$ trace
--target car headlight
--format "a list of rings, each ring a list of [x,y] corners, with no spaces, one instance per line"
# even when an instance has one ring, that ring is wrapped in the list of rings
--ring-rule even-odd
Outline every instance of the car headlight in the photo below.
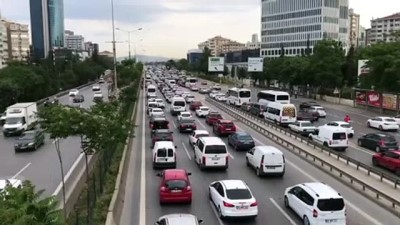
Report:
[[[14,144],[15,148],[16,147],[20,146],[18,144]]]
[[[34,145],[34,143],[32,142],[27,144],[30,146]]]

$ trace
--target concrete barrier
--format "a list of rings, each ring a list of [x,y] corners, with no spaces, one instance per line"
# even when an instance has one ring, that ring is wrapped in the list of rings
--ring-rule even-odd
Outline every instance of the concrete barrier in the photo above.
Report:
[[[317,95],[317,99],[320,99],[330,103],[339,104],[348,106],[352,107],[354,106],[353,103],[354,101],[350,99],[339,98],[337,97],[328,96],[324,95],[325,96]]]
[[[62,91],[54,95],[48,97],[59,97],[65,95],[67,95],[69,92],[69,90],[64,90],[66,91]],[[95,83],[97,82],[94,81],[90,81],[92,82],[89,82],[85,84],[81,85],[75,88],[77,89],[81,89],[94,84]],[[45,98],[41,99],[35,102],[39,105],[42,104],[46,101],[46,99],[48,98]]]

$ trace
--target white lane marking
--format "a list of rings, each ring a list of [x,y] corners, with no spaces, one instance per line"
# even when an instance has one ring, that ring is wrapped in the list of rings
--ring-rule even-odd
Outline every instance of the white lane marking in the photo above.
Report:
[[[30,162],[28,163],[20,170],[12,177],[11,178],[11,179],[15,179],[16,178],[32,164]]]
[[[281,208],[273,198],[269,198],[269,199],[275,206],[287,219],[292,225],[296,225],[296,221],[295,223],[290,216],[286,213],[284,209]]]
[[[355,149],[363,152],[370,155],[374,155],[376,153],[373,153],[362,148],[357,145],[353,144],[354,143],[349,143],[348,145],[353,148]]]
[[[69,178],[75,170],[75,169],[78,165],[83,159],[84,154],[82,152],[77,159],[71,167],[67,173],[64,177],[64,182],[69,179]],[[53,196],[57,196],[62,189],[63,183],[63,181],[61,181],[53,193]]]
[[[213,204],[211,200],[209,200],[209,204],[210,204],[213,211],[218,221],[219,225],[224,225],[224,224],[220,218],[219,217],[214,204]]]
[[[177,127],[174,121],[172,121],[172,123],[175,129],[177,128]]]
[[[142,225],[146,225],[146,178],[145,180],[146,174],[146,170],[145,165],[146,167],[145,161],[146,163],[145,152],[145,135],[146,137],[145,128],[145,124],[143,124],[142,131],[142,143],[141,162],[141,176],[140,181],[141,179],[140,194],[140,199],[139,224]],[[145,119],[145,106],[143,102],[143,115],[142,120],[144,123]]]
[[[204,130],[207,130],[206,126],[198,119],[196,119],[197,121],[201,126]]]
[[[230,152],[229,154],[229,150],[228,153],[229,156],[233,161],[234,157]]]
[[[191,159],[192,161],[189,151],[187,149],[187,148],[184,142],[182,142],[183,147],[190,161]]]

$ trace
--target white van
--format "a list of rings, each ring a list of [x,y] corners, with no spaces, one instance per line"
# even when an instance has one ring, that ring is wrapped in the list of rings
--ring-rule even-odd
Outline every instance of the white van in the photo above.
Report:
[[[156,90],[156,86],[152,85],[149,85],[147,88],[147,95],[148,99],[150,97],[157,97]]]
[[[180,97],[174,97],[172,100],[171,106],[170,107],[170,111],[173,116],[176,116],[179,112],[183,112],[186,111],[186,102],[184,98]]]
[[[174,80],[168,80],[168,84],[170,88],[171,86],[171,88],[176,85],[176,81]]]
[[[225,144],[220,138],[216,137],[199,137],[194,147],[195,148],[194,159],[197,164],[198,164],[200,169],[202,170],[206,168],[219,168],[228,169],[228,165],[229,155]]]
[[[169,141],[158,141],[154,143],[153,152],[153,168],[176,168],[176,149],[175,151],[176,146],[174,146],[173,142]]]
[[[288,126],[288,125],[296,122],[297,118],[297,110],[294,104],[284,104],[277,102],[269,102],[266,109],[263,114],[264,114],[264,118],[272,121],[280,125],[284,126]]]
[[[313,141],[323,145],[332,149],[345,151],[347,149],[348,145],[348,138],[347,131],[346,129],[341,127],[327,126],[319,126],[315,134],[310,134],[310,137]]]
[[[282,152],[278,149],[272,146],[256,146],[250,150],[246,154],[246,161],[247,165],[254,168],[256,172],[257,176],[270,175],[277,175],[281,177],[285,174],[285,158]]]

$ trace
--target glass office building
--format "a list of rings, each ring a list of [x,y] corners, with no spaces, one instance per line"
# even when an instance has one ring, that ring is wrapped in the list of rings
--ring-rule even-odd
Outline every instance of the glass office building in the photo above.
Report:
[[[283,53],[288,56],[300,55],[306,53],[307,49],[312,53],[314,45],[320,40],[327,38],[343,42],[343,47],[348,48],[349,35],[348,0],[262,0],[261,37],[262,41],[261,48],[261,55],[265,57],[278,57]]]
[[[64,11],[63,0],[48,0],[49,23],[50,37],[50,45],[54,47],[64,47]]]

